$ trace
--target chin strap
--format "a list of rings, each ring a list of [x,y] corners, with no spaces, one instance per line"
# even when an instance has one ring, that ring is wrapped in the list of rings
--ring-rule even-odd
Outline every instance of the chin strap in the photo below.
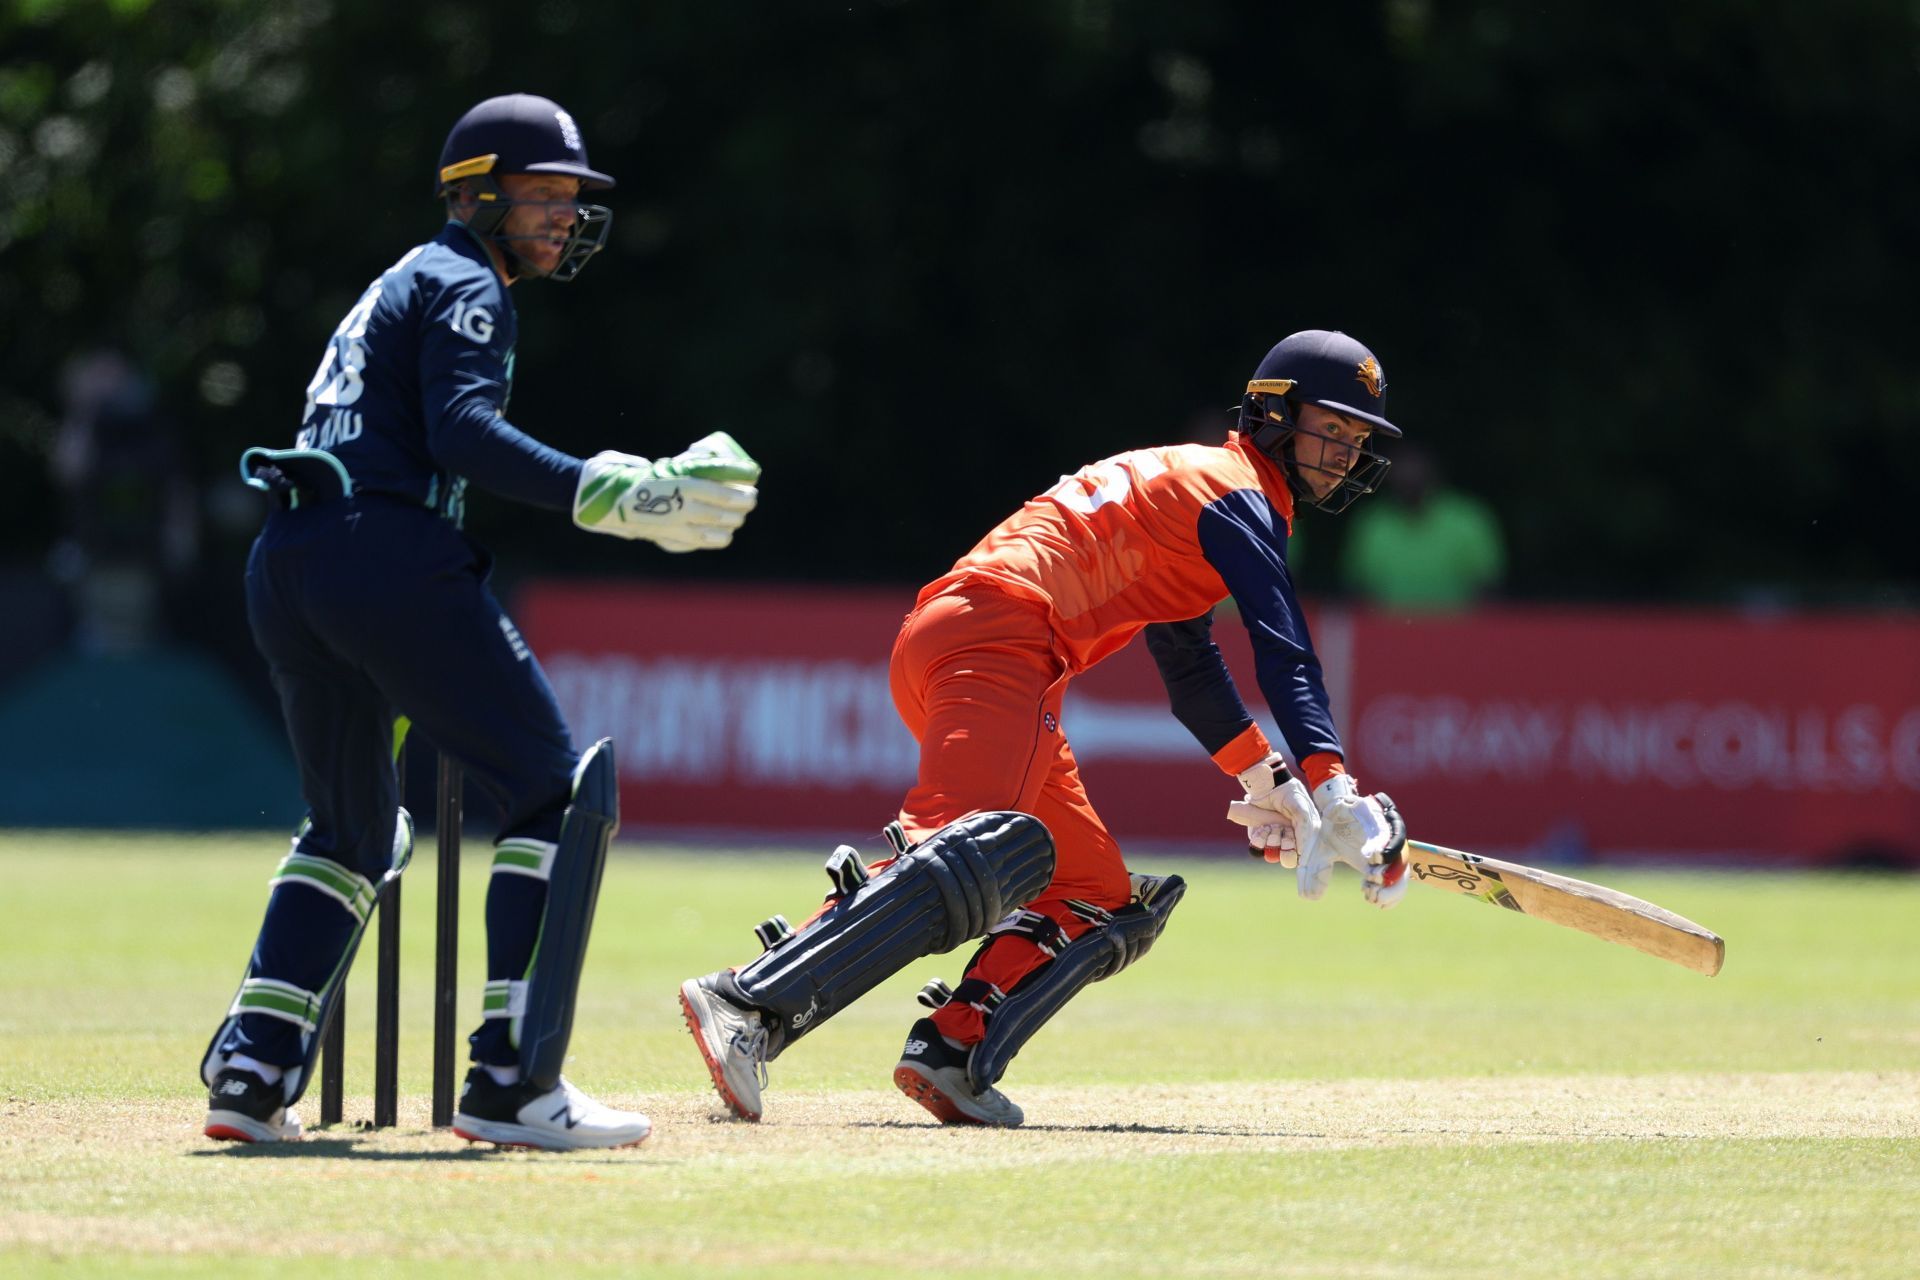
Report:
[[[1294,407],[1285,396],[1248,393],[1242,416],[1242,429],[1253,446],[1275,463],[1280,469],[1293,496],[1311,506],[1319,505],[1310,488],[1301,479],[1293,457],[1293,443],[1296,432]],[[1268,405],[1276,403],[1279,407],[1281,420],[1275,423],[1269,415]],[[1254,424],[1249,431],[1245,424],[1250,421]]]

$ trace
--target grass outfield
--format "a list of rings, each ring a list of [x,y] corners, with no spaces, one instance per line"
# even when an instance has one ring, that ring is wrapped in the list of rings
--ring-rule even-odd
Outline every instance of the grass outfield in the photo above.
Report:
[[[569,1074],[593,1094],[652,1114],[657,1132],[638,1151],[554,1156],[478,1149],[427,1128],[433,880],[430,850],[408,874],[401,1129],[374,1133],[343,1126],[276,1149],[205,1142],[196,1064],[244,963],[281,840],[2,833],[0,859],[0,1275],[501,1274],[836,1277],[893,1276],[1912,1277],[1920,1259],[1920,878],[1760,875],[1715,878],[1597,869],[1582,873],[1700,920],[1728,938],[1726,971],[1713,979],[1478,903],[1417,888],[1395,913],[1367,909],[1349,877],[1318,905],[1296,900],[1288,873],[1235,860],[1177,866],[1192,888],[1153,955],[1112,982],[1091,988],[1023,1052],[1004,1084],[1030,1117],[1022,1131],[943,1130],[888,1083],[920,983],[937,972],[954,979],[965,952],[916,964],[775,1063],[765,1124],[725,1122],[677,1013],[679,980],[751,956],[751,925],[776,910],[798,919],[825,888],[816,852],[745,857],[624,846],[608,868]],[[372,945],[350,995],[348,1115],[371,1113]],[[465,864],[461,1007],[478,1013],[484,862]]]

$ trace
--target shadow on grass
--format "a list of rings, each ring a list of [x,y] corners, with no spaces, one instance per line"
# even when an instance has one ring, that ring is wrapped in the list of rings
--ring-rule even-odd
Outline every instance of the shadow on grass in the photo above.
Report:
[[[185,1154],[192,1158],[283,1160],[342,1159],[378,1162],[484,1163],[514,1156],[565,1158],[568,1164],[593,1163],[631,1163],[639,1158],[651,1165],[683,1162],[660,1160],[631,1149],[585,1149],[568,1152],[553,1152],[483,1143],[455,1146],[432,1150],[395,1150],[369,1146],[362,1140],[376,1132],[370,1128],[320,1136],[311,1133],[298,1141],[274,1143],[225,1142],[214,1147],[193,1149]]]
[[[1330,1134],[1282,1129],[1253,1129],[1241,1126],[1179,1125],[1155,1125],[1135,1123],[1073,1124],[1042,1124],[1026,1123],[1007,1131],[1013,1133],[1135,1134],[1167,1136],[1208,1136],[1212,1137],[1297,1139],[1308,1140],[1329,1138]],[[848,1128],[916,1131],[946,1129],[968,1132],[978,1131],[984,1126],[928,1124],[924,1122],[901,1120],[855,1121],[846,1123]]]

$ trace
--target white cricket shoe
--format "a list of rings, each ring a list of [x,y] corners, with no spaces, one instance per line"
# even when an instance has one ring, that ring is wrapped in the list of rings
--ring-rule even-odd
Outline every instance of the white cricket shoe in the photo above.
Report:
[[[757,1122],[762,1116],[762,1091],[767,1082],[768,1028],[755,1010],[737,1005],[706,984],[717,974],[705,979],[690,979],[681,985],[681,999],[685,1020],[706,1063],[717,1092],[738,1118]]]
[[[975,1091],[966,1068],[973,1049],[957,1049],[947,1042],[930,1018],[915,1022],[893,1075],[894,1083],[909,1097],[946,1124],[970,1124],[994,1127],[1019,1127],[1024,1121],[1024,1110],[994,1087]]]
[[[653,1124],[644,1114],[617,1110],[592,1099],[562,1077],[554,1088],[545,1090],[528,1080],[500,1086],[482,1066],[476,1065],[467,1075],[453,1127],[455,1133],[467,1140],[553,1151],[614,1148],[638,1145],[649,1136]]]

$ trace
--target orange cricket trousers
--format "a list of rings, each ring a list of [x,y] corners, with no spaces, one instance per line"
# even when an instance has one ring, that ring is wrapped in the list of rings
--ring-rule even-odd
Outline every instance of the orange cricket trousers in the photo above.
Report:
[[[1056,844],[1054,879],[1026,909],[1047,915],[1072,939],[1093,926],[1065,904],[1076,899],[1110,911],[1125,905],[1133,894],[1120,849],[1089,803],[1059,717],[1069,673],[1056,649],[1046,607],[976,582],[962,582],[922,603],[906,617],[892,653],[889,677],[896,710],[921,746],[917,779],[898,816],[909,840],[916,841],[975,811],[1017,810],[1043,821]],[[962,1043],[978,1042],[992,1006],[1051,958],[1035,941],[1017,934],[992,934],[969,964],[955,999],[936,1012],[933,1019],[943,1034]]]

